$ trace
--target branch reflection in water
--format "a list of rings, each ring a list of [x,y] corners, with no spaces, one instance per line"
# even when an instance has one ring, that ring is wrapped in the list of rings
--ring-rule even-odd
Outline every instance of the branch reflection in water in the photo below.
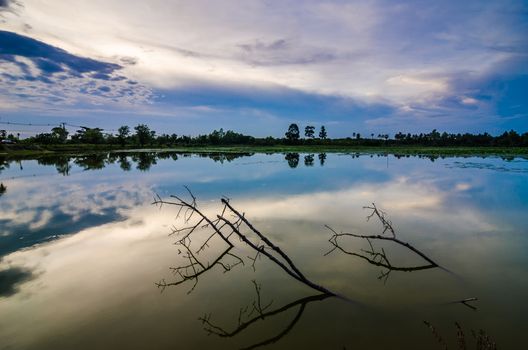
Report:
[[[264,340],[243,348],[248,350],[275,343],[285,336],[291,331],[301,318],[308,304],[318,301],[322,301],[335,296],[327,293],[318,294],[298,299],[282,306],[278,308],[267,311],[273,303],[269,302],[266,306],[262,306],[261,295],[261,285],[256,283],[256,281],[252,281],[254,285],[256,294],[256,299],[253,303],[251,309],[247,306],[244,308],[240,308],[237,327],[233,331],[228,331],[221,327],[215,324],[211,320],[211,314],[207,314],[199,318],[204,326],[204,330],[209,334],[213,334],[222,337],[233,337],[237,335],[259,321],[263,321],[287,312],[291,309],[299,307],[296,314],[286,326],[276,335]]]

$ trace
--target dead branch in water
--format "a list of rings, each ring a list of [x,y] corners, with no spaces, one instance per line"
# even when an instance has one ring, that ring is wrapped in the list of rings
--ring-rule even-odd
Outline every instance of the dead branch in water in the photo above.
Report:
[[[244,260],[231,252],[236,242],[235,238],[249,246],[256,254],[254,258],[250,258],[253,262],[253,269],[258,258],[265,257],[279,267],[294,279],[317,291],[337,297],[337,294],[320,285],[313,282],[305,276],[286,253],[252,225],[245,215],[234,208],[226,197],[221,199],[222,207],[220,213],[211,218],[199,209],[196,198],[189,189],[185,186],[192,200],[188,201],[178,196],[171,196],[174,200],[164,200],[157,196],[152,204],[161,205],[172,205],[178,207],[177,217],[182,217],[187,226],[180,228],[173,228],[171,235],[179,236],[178,242],[174,243],[183,249],[185,258],[188,262],[184,265],[172,269],[178,279],[172,282],[160,281],[156,285],[163,289],[167,287],[181,284],[192,280],[194,284],[190,291],[194,290],[200,276],[218,265],[226,272],[238,265],[244,264]],[[204,252],[209,246],[209,242],[218,236],[225,244],[225,250],[217,255],[212,262],[203,262],[200,257],[200,253]],[[197,249],[192,249],[192,240],[198,233],[204,231],[208,234]]]
[[[457,304],[459,303],[475,311],[477,310],[477,307],[468,303],[478,301],[478,298],[474,297],[470,297],[472,298],[466,298],[464,299],[451,302],[448,304]]]
[[[378,219],[383,226],[382,233],[378,235],[365,235],[343,232],[339,233],[329,226],[325,225],[326,228],[331,231],[332,235],[329,241],[333,247],[324,255],[328,255],[337,250],[345,254],[355,256],[363,259],[373,265],[385,268],[388,271],[382,271],[378,278],[386,281],[391,271],[406,271],[406,272],[430,269],[433,268],[442,268],[437,263],[409,243],[398,239],[395,231],[390,220],[387,218],[386,213],[381,210],[373,203],[372,206],[367,206],[363,209],[370,209],[371,213],[367,217],[367,221],[374,217]],[[398,244],[413,252],[427,262],[427,264],[407,267],[394,265],[389,259],[384,249],[382,248],[378,250],[374,248],[373,240],[388,241]],[[340,240],[347,237],[358,238],[366,240],[369,245],[370,250],[361,249],[361,252],[353,252],[346,249],[341,245]],[[383,235],[388,232],[390,235]]]

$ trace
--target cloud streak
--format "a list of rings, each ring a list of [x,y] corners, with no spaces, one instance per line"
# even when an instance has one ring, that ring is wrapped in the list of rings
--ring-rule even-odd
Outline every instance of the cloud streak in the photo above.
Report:
[[[123,67],[117,64],[74,55],[61,49],[31,38],[11,32],[0,31],[0,41],[2,45],[0,49],[0,76],[2,80],[0,87],[6,94],[26,103],[30,102],[74,104],[82,100],[95,104],[107,101],[122,102],[140,101],[145,103],[151,96],[149,90],[118,73]]]

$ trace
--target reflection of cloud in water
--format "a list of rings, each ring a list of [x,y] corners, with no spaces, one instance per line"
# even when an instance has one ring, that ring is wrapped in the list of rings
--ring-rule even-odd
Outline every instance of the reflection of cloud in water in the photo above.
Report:
[[[0,320],[0,337],[4,334],[14,334],[18,347],[41,345],[51,334],[82,338],[92,334],[101,334],[105,326],[117,327],[120,331],[132,329],[134,321],[143,326],[154,321],[174,327],[174,315],[178,315],[177,328],[182,332],[189,331],[188,320],[196,319],[198,306],[219,288],[237,296],[215,277],[201,281],[196,295],[184,296],[188,288],[174,289],[167,295],[160,296],[154,285],[155,281],[168,276],[167,267],[175,262],[177,253],[167,237],[170,225],[175,224],[175,208],[167,206],[161,210],[152,206],[131,207],[126,195],[118,195],[123,188],[110,189],[103,186],[89,191],[80,185],[71,190],[81,192],[75,201],[82,201],[88,193],[95,193],[87,203],[72,203],[70,215],[88,208],[95,213],[102,212],[105,205],[123,208],[124,220],[91,227],[69,236],[28,249],[15,252],[5,257],[5,263],[17,268],[43,272],[32,280],[20,285],[19,292],[0,305],[0,314],[17,314],[17,321]],[[390,301],[387,297],[387,290],[380,288],[369,267],[342,256],[323,258],[322,253],[326,252],[328,235],[324,233],[322,225],[326,223],[351,230],[365,224],[365,212],[359,208],[373,201],[388,211],[397,228],[410,228],[423,221],[428,227],[417,246],[431,248],[431,236],[449,230],[455,233],[493,229],[492,219],[483,216],[476,208],[463,203],[452,205],[450,199],[459,195],[465,183],[453,183],[450,191],[442,191],[431,182],[400,177],[380,184],[360,183],[337,190],[291,195],[270,195],[251,198],[252,194],[233,196],[232,204],[244,212],[257,226],[276,240],[316,280],[374,304],[413,305],[424,300],[428,302],[456,297],[457,288],[438,285],[453,282],[448,275],[441,275],[437,281],[419,275],[428,285],[416,284],[411,275],[401,275],[410,282],[390,285]],[[472,264],[482,264],[492,251],[503,242],[491,237],[482,238],[478,247],[466,248],[475,242],[471,240],[450,241],[446,236],[444,245],[457,245],[457,253],[435,245],[435,255],[440,262],[467,259],[468,252],[477,258]],[[287,276],[271,273],[262,263],[262,270],[287,290]],[[205,200],[200,208],[210,215],[220,207]],[[22,333],[32,324],[39,324],[31,330],[31,337],[24,337]],[[150,192],[138,186],[137,191],[150,197]],[[231,301],[219,298],[225,305],[232,306]],[[238,271],[224,278],[238,278]],[[500,277],[495,270],[488,268],[486,274],[493,273]],[[68,344],[73,343],[72,339],[60,339]],[[99,193],[108,193],[100,199]],[[351,278],[359,283],[350,283]]]
[[[7,334],[16,334],[25,330],[29,324],[38,324],[30,330],[32,337],[17,336],[18,343],[46,339],[49,334],[61,334],[71,327],[81,329],[88,319],[100,320],[101,313],[111,308],[118,308],[125,301],[130,302],[140,295],[148,294],[157,299],[159,294],[153,283],[156,277],[167,273],[167,263],[173,261],[175,252],[167,235],[167,225],[174,223],[174,213],[170,211],[161,211],[156,207],[148,205],[132,209],[126,215],[131,218],[124,221],[110,223],[86,229],[76,234],[7,255],[0,263],[0,270],[11,269],[10,275],[17,271],[43,271],[30,281],[25,275],[16,281],[27,281],[20,285],[18,293],[0,305],[0,314],[16,315],[16,321],[4,319],[0,319],[0,338]],[[12,294],[18,291],[12,289],[5,289]]]
[[[20,187],[10,196],[3,198],[1,203],[0,222],[2,229],[0,236],[0,241],[5,243],[0,251],[0,255],[41,242],[55,238],[60,235],[69,234],[84,228],[120,219],[123,215],[123,211],[142,203],[151,198],[152,193],[149,189],[139,185],[129,184],[114,186],[110,184],[100,184],[93,186],[77,183],[66,183],[54,186],[42,187],[37,188],[33,187],[26,188]]]
[[[458,184],[450,191],[442,191],[435,187],[434,183],[417,181],[406,177],[399,177],[392,181],[374,184],[368,183],[362,183],[336,191],[326,191],[273,198],[247,199],[236,200],[236,205],[248,213],[251,217],[259,220],[270,219],[288,219],[332,223],[355,224],[365,221],[365,213],[358,209],[373,202],[388,212],[390,216],[400,221],[405,221],[410,218],[415,222],[419,220],[426,221],[430,224],[441,225],[448,219],[451,227],[456,226],[458,231],[463,232],[469,227],[483,231],[487,231],[496,229],[495,225],[476,211],[463,204],[456,206],[447,205],[448,197],[469,188],[469,184]]]
[[[34,277],[33,273],[29,270],[23,268],[17,267],[11,267],[6,269],[0,270],[0,297],[8,297],[17,293],[19,285],[33,278]]]

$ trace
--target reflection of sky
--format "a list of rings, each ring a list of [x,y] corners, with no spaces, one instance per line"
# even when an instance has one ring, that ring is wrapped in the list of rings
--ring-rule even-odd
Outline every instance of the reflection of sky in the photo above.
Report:
[[[0,322],[0,338],[20,347],[65,348],[78,345],[82,338],[92,338],[84,347],[96,347],[99,342],[140,348],[155,336],[161,347],[168,347],[174,331],[167,324],[189,336],[187,341],[191,347],[216,347],[215,339],[204,337],[198,322],[192,323],[201,313],[213,311],[222,320],[222,308],[211,300],[211,293],[237,313],[240,300],[248,301],[251,291],[250,280],[257,278],[276,303],[306,291],[263,261],[256,273],[243,269],[219,280],[220,272],[212,272],[213,279],[202,278],[196,292],[187,297],[187,287],[170,289],[160,296],[152,282],[171,277],[166,268],[179,260],[167,232],[174,222],[175,210],[169,207],[159,209],[149,204],[155,191],[163,196],[184,193],[183,185],[189,185],[207,211],[221,195],[226,195],[261,229],[286,250],[311,278],[369,306],[363,311],[330,302],[331,311],[317,308],[319,317],[359,317],[365,321],[364,339],[376,333],[374,325],[379,322],[402,332],[408,321],[419,325],[425,319],[439,322],[464,321],[466,325],[489,330],[505,348],[521,336],[522,312],[528,311],[522,295],[527,293],[525,212],[528,208],[526,172],[503,169],[528,169],[528,162],[518,160],[508,162],[495,158],[439,159],[434,162],[416,158],[403,159],[329,154],[323,167],[319,165],[317,157],[313,167],[304,167],[302,154],[298,168],[291,169],[282,155],[255,155],[220,164],[206,158],[158,159],[149,171],[122,171],[116,163],[101,170],[85,171],[73,164],[70,176],[57,175],[52,167],[38,166],[34,161],[22,161],[23,170],[13,165],[0,174],[8,192],[0,197],[3,258],[0,269],[10,282],[2,288],[9,295],[0,300],[0,313],[14,316]],[[407,240],[456,273],[457,277],[439,271],[393,274],[385,286],[375,278],[380,270],[348,256],[336,255],[321,257],[328,247],[328,233],[322,225],[329,224],[338,230],[373,233],[379,228],[375,222],[366,222],[363,206],[372,202],[387,210],[401,238]],[[468,314],[464,308],[435,308],[439,303],[474,296],[481,298],[479,314]],[[405,265],[420,261],[402,250],[390,249],[393,260]],[[288,348],[304,342],[301,336],[311,327],[311,323],[299,325],[299,333],[278,347]],[[130,339],[118,341],[103,333],[104,327],[111,327],[116,334],[128,334]],[[328,321],[322,328],[343,336],[344,327]],[[417,334],[399,335],[409,341],[430,334],[420,328]],[[457,166],[462,162],[489,164],[478,168]],[[31,248],[32,244],[48,240],[56,235],[67,235]],[[352,248],[361,248],[361,242],[350,242]],[[381,320],[372,318],[371,312],[379,313]],[[36,324],[28,333],[28,324]]]

